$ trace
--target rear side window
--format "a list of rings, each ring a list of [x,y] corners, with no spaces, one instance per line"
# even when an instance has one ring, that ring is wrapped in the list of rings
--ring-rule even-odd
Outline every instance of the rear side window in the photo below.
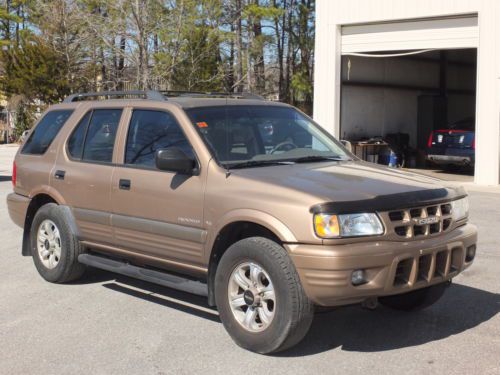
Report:
[[[134,110],[129,127],[126,146],[125,159],[125,164],[142,166],[155,168],[155,152],[159,149],[167,149],[171,147],[176,147],[181,149],[189,156],[193,158],[194,154],[190,144],[173,115],[163,111],[143,110]]]
[[[73,110],[54,110],[47,113],[41,120],[35,128],[26,142],[22,150],[22,154],[41,155],[45,153],[59,132],[62,127],[73,112]]]
[[[88,161],[108,163],[112,161],[113,150],[117,131],[122,111],[121,109],[99,109],[87,113],[74,130],[68,142],[68,152],[73,159]]]
[[[92,112],[91,111],[86,113],[82,120],[80,121],[68,142],[68,151],[71,157],[77,159],[81,158],[82,154],[84,139],[89,120],[90,120]]]

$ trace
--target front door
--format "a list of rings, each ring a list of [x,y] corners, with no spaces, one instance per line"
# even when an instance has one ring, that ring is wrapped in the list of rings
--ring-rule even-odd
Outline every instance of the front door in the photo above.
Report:
[[[112,178],[111,198],[113,210],[112,221],[116,245],[125,250],[131,250],[130,254],[146,263],[157,264],[174,269],[194,269],[195,272],[203,270],[203,244],[205,240],[206,232],[203,227],[203,207],[204,179],[201,175],[187,176],[158,170],[155,166],[155,150],[178,147],[188,154],[195,156],[193,149],[173,114],[167,111],[161,110],[133,109],[131,114],[124,147],[123,164],[117,165]]]

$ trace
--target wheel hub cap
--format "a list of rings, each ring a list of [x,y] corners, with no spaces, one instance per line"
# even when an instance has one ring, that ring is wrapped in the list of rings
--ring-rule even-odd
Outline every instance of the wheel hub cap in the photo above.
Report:
[[[42,263],[46,268],[51,269],[55,268],[59,263],[61,256],[61,239],[59,230],[53,221],[46,219],[41,223],[37,232],[37,249],[38,255]]]
[[[258,293],[258,291],[249,289],[248,289],[243,293],[243,297],[245,302],[247,306],[255,306],[253,307],[260,305],[260,297]]]
[[[276,306],[275,293],[272,282],[267,272],[258,264],[251,262],[246,262],[235,267],[229,279],[228,292],[229,305],[235,318],[243,328],[251,332],[257,332],[262,331],[268,328],[274,318]]]

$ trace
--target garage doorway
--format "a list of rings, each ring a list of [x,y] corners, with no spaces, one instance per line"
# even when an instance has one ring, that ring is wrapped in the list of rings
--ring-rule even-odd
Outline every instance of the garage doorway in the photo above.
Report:
[[[476,83],[477,71],[477,17],[472,15],[455,18],[437,19],[366,25],[357,25],[342,28],[341,85],[339,136],[351,142],[357,155],[368,161],[384,164],[394,163],[395,157],[390,158],[391,151],[398,156],[396,163],[410,169],[422,169],[423,173],[435,174],[440,178],[464,181],[473,181],[475,145]],[[403,49],[404,45],[419,49]]]

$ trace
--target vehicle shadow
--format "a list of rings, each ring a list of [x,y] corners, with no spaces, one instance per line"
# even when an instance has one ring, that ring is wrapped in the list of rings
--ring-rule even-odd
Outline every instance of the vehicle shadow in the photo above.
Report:
[[[352,306],[316,315],[310,330],[304,340],[295,347],[276,356],[285,357],[296,357],[312,355],[340,347],[344,351],[373,352],[385,351],[420,345],[430,342],[440,340],[473,328],[493,318],[500,310],[500,294],[492,293],[482,290],[458,284],[453,284],[436,304],[419,312],[401,312],[388,309],[381,306],[373,311],[366,310],[356,306]]]
[[[120,275],[115,275],[116,279],[111,282],[103,284],[105,288],[122,293],[167,307],[191,314],[208,320],[221,323],[216,309],[207,305],[207,298],[168,288]]]
[[[108,281],[115,279],[117,275],[113,273],[103,270],[91,267],[87,267],[84,274],[80,279],[70,282],[69,285],[82,285],[91,284]]]
[[[377,352],[393,350],[420,345],[439,340],[467,331],[489,320],[500,312],[500,295],[479,289],[458,284],[452,284],[440,301],[427,309],[417,312],[404,312],[396,311],[380,306],[374,311],[363,309],[359,305],[344,307],[329,311],[316,313],[310,330],[302,342],[290,349],[274,355],[280,357],[299,357],[317,354],[337,348],[347,351],[370,352]],[[150,302],[191,314],[215,322],[221,323],[216,309],[208,306],[206,298],[198,296],[104,271],[88,272],[82,283],[104,282],[103,286],[108,289]]]

